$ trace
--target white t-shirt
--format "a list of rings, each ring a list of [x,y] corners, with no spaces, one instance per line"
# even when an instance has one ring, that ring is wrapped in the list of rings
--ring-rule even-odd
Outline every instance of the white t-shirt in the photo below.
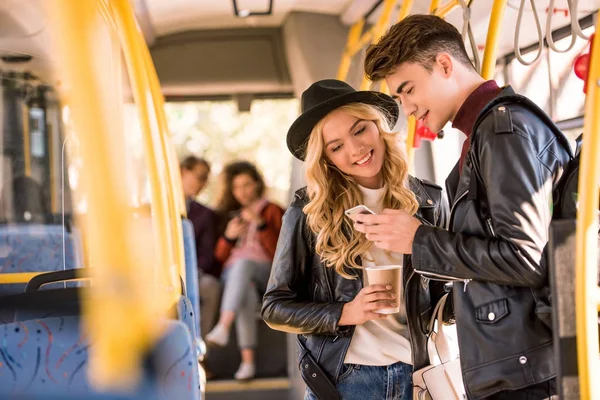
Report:
[[[412,364],[411,351],[408,328],[406,324],[406,315],[403,292],[397,302],[400,306],[400,313],[391,315],[384,319],[368,321],[361,325],[357,325],[347,353],[344,362],[350,364],[377,366],[387,366],[400,361],[407,364]],[[362,257],[362,266],[400,264],[402,263],[402,254],[393,252],[387,252],[372,245],[368,254]],[[383,209],[381,201],[386,187],[379,189],[370,189],[359,186],[363,196],[363,204],[379,214]],[[365,282],[364,271],[363,272],[363,283]]]

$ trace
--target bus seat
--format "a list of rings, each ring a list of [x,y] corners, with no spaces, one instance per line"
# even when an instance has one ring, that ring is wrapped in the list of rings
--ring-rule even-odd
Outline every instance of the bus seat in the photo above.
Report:
[[[200,338],[200,319],[201,317],[200,310],[198,271],[196,248],[193,225],[190,220],[183,218],[182,221],[183,237],[185,256],[186,278],[185,287],[186,285],[186,295],[189,299],[192,305],[194,313],[196,316],[194,323],[196,327],[195,332],[197,333],[196,338]]]
[[[198,359],[195,346],[192,340],[189,329],[182,321],[165,321],[168,325],[168,331],[157,344],[152,353],[152,363],[155,374],[155,383],[159,392],[159,396],[167,400],[179,399],[184,400],[200,400],[201,396],[200,380]]]
[[[0,328],[3,344],[0,354],[0,398],[15,394],[34,396],[48,395],[53,396],[80,395],[82,399],[89,394],[96,394],[90,387],[85,373],[90,345],[81,333],[79,327],[80,318],[74,315],[66,317],[40,319],[6,324]],[[179,399],[186,400],[200,400],[200,385],[197,360],[194,356],[194,347],[187,327],[181,321],[163,320],[166,325],[165,333],[152,351],[149,358],[151,366],[145,383],[140,386],[140,393],[150,392],[165,400]]]
[[[204,355],[204,350],[205,346],[197,332],[195,313],[191,302],[187,296],[181,296],[179,301],[177,305],[177,309],[178,319],[184,323],[188,329],[188,331],[193,339],[197,359],[202,359]]]
[[[68,232],[60,225],[18,224],[0,226],[0,273],[39,272],[56,271],[66,269],[80,268],[82,264],[81,246],[79,234],[74,228],[72,232]],[[5,284],[0,286],[0,295],[5,295],[22,292],[26,284]],[[45,290],[55,287],[64,287],[64,284],[53,284],[45,286]],[[68,286],[76,286],[80,283],[69,283]]]

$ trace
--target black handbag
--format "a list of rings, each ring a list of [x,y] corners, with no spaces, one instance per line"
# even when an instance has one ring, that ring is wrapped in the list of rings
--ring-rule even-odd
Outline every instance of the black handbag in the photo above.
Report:
[[[301,376],[314,395],[320,400],[342,400],[341,395],[334,384],[313,357],[302,341],[298,337],[298,343],[300,348],[299,365]]]

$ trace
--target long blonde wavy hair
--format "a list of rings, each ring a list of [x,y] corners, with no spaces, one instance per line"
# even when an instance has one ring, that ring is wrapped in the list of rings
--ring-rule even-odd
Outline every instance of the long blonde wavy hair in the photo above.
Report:
[[[357,258],[364,255],[369,249],[371,244],[362,233],[355,231],[352,226],[353,222],[344,215],[344,211],[363,202],[362,194],[355,179],[351,176],[342,172],[326,158],[324,151],[323,129],[327,116],[315,125],[310,135],[306,149],[306,176],[309,201],[302,210],[307,216],[308,226],[316,236],[316,252],[327,267],[334,268],[337,273],[348,279],[357,278],[348,272],[348,268],[362,268],[357,262]],[[382,110],[374,106],[362,103],[351,103],[335,110],[341,110],[354,117],[363,120],[374,121],[384,141],[386,150],[382,170],[386,190],[383,197],[383,207],[406,211],[412,215],[417,211],[418,204],[413,192],[408,189],[408,167],[403,155],[396,142],[396,134],[392,132]]]

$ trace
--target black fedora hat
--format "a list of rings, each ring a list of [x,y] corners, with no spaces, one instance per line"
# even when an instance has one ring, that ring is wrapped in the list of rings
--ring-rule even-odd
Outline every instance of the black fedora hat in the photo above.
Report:
[[[292,124],[287,134],[287,146],[291,153],[297,158],[304,161],[306,145],[309,137],[315,125],[330,112],[342,106],[352,103],[363,103],[375,106],[383,110],[391,127],[395,125],[398,119],[399,109],[395,101],[388,95],[372,91],[357,91],[348,84],[342,81],[333,79],[329,79],[316,82],[303,92],[301,99],[302,114]]]

